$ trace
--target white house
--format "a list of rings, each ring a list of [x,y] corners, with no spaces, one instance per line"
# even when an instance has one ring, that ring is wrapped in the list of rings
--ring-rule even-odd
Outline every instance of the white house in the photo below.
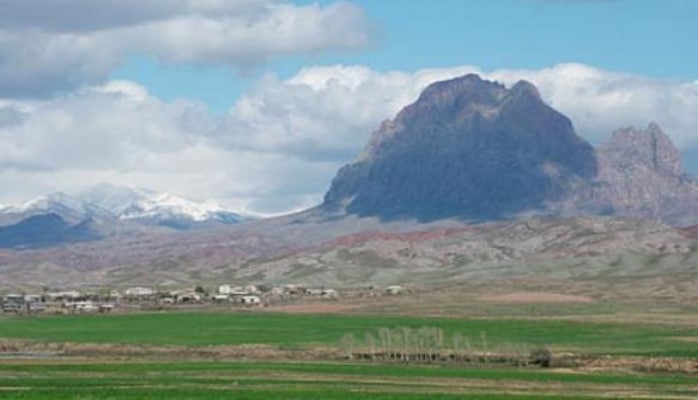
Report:
[[[322,292],[321,297],[322,297],[326,299],[337,299],[339,296],[338,292],[334,289],[324,289]]]
[[[218,285],[217,293],[221,295],[230,295],[233,288],[233,286],[228,284]]]
[[[141,297],[152,296],[154,293],[153,289],[146,287],[133,287],[125,290],[125,292],[124,292],[126,296]]]
[[[178,303],[197,302],[201,301],[201,296],[197,293],[193,291],[181,291],[176,293],[175,294],[175,301]]]
[[[64,300],[74,300],[79,298],[82,297],[81,293],[73,290],[74,291],[65,291],[48,293],[46,296],[47,296],[49,300],[53,301]]]
[[[236,296],[245,295],[251,293],[255,293],[250,291],[246,288],[242,286],[235,286],[227,284],[218,286],[218,294]]]
[[[389,295],[399,295],[404,293],[404,288],[400,286],[396,285],[392,285],[385,288],[385,293]]]
[[[246,295],[240,297],[240,301],[242,304],[249,305],[259,305],[261,304],[261,300],[259,296],[253,295]]]
[[[40,295],[34,294],[29,294],[24,296],[24,301],[27,303],[37,303],[42,301],[42,297]]]
[[[216,303],[222,303],[230,301],[230,299],[229,295],[225,294],[218,294],[211,296],[211,301],[215,302]]]
[[[283,286],[283,287],[286,293],[290,295],[297,295],[303,293],[303,289],[304,288],[299,285],[295,284],[287,284]]]
[[[334,299],[338,298],[338,294],[336,290],[332,289],[318,288],[309,288],[305,290],[305,294],[309,296],[320,297],[327,299]]]

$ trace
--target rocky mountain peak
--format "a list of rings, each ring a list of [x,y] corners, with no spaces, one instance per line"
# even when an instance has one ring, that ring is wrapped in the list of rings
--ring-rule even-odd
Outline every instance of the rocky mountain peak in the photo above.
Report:
[[[665,134],[659,125],[653,122],[644,131],[631,127],[626,127],[616,130],[608,142],[599,147],[599,152],[620,168],[635,168],[639,165],[645,166],[662,175],[671,176],[678,176],[682,174],[681,157],[679,152],[672,142],[669,136]]]
[[[524,80],[520,80],[511,88],[510,92],[511,96],[522,97],[533,97],[540,100],[541,98],[540,94],[536,86],[529,82]]]
[[[576,135],[569,119],[544,103],[533,85],[522,80],[509,89],[499,83],[487,81],[473,74],[429,85],[414,103],[404,108],[393,120],[385,122],[372,136],[368,146],[358,161],[341,169],[326,196],[323,207],[361,215],[373,215],[388,219],[406,217],[424,220],[453,217],[480,219],[503,217],[527,210],[544,208],[546,203],[560,197],[576,179],[596,176],[596,162],[593,147]]]
[[[576,134],[569,119],[543,102],[535,86],[522,80],[510,87],[469,75],[429,85],[415,102],[381,125],[358,160],[340,169],[324,199],[320,209],[333,214],[341,213],[392,219],[414,219],[425,221],[448,218],[483,220],[510,218],[524,214],[581,215],[597,214],[616,215],[656,220],[676,225],[698,224],[698,180],[683,174],[679,152],[658,124],[652,123],[643,130],[627,127],[616,130],[609,141],[596,149]]]
[[[479,75],[471,73],[463,76],[443,81],[435,82],[427,86],[422,92],[417,100],[416,104],[421,104],[427,102],[437,102],[441,103],[454,101],[465,96],[470,98],[474,98],[480,102],[490,102],[492,98],[500,98],[506,91],[505,87],[498,83],[481,79]]]

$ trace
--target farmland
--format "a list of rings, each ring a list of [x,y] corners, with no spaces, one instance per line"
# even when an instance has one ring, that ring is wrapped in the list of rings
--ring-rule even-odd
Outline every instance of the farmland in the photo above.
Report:
[[[524,399],[547,398],[588,399],[598,396],[620,398],[630,395],[639,395],[672,398],[689,398],[698,394],[694,379],[684,376],[657,376],[559,373],[540,370],[529,371],[525,370],[488,368],[468,369],[439,366],[386,366],[331,363],[244,362],[107,363],[103,364],[79,363],[61,364],[48,363],[27,365],[17,362],[0,365],[0,383],[6,399],[148,399],[171,398],[204,399],[215,398],[248,399],[382,399],[457,399],[466,394],[473,399],[498,399],[511,398]]]
[[[652,323],[640,321],[585,321],[578,318],[550,318],[524,319],[511,316],[440,318],[435,317],[370,315],[367,311],[348,314],[302,314],[267,312],[171,312],[101,315],[45,316],[34,318],[0,317],[0,343],[8,356],[0,360],[0,397],[11,399],[185,399],[224,398],[259,399],[453,399],[466,397],[475,399],[549,398],[695,398],[698,394],[696,363],[698,356],[698,328],[693,324]],[[486,357],[468,363],[383,361],[367,359],[347,360],[341,339],[349,334],[356,338],[357,352],[367,351],[367,334],[377,337],[380,330],[419,330],[425,327],[441,330],[447,339],[457,335],[467,341],[473,353],[495,355],[515,349],[549,348],[557,359],[552,368],[514,366]],[[40,357],[26,357],[35,351]]]
[[[698,328],[689,325],[673,326],[661,324],[568,321],[556,319],[528,320],[500,318],[492,319],[429,318],[352,315],[332,315],[256,313],[252,312],[235,313],[165,312],[161,313],[139,313],[108,316],[98,315],[52,316],[37,318],[0,319],[0,337],[26,339],[47,342],[97,343],[196,346],[259,344],[293,348],[316,346],[336,346],[344,334],[350,333],[359,337],[382,328],[413,327],[434,327],[443,329],[447,334],[457,332],[478,342],[484,335],[489,346],[496,347],[512,344],[544,345],[553,347],[559,351],[571,351],[594,354],[677,356],[698,356],[698,342],[682,341],[676,339],[698,335]]]

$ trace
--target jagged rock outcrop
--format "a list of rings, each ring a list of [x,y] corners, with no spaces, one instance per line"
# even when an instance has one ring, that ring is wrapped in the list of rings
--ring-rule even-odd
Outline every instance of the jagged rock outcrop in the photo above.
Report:
[[[521,81],[508,89],[501,84],[480,79],[477,75],[471,75],[432,84],[425,89],[416,102],[404,108],[393,120],[387,121],[375,132],[358,160],[340,169],[320,208],[325,213],[375,216],[385,220],[405,218],[430,221],[446,218],[485,220],[511,218],[522,214],[583,215],[615,215],[651,219],[678,225],[698,224],[698,182],[682,172],[680,154],[658,125],[653,123],[643,132],[624,127],[615,132],[609,142],[596,149],[576,134],[569,119],[544,103],[532,83]]]
[[[674,225],[684,226],[698,223],[698,181],[691,176],[683,173],[680,154],[670,139],[656,123],[651,123],[643,132],[632,127],[621,128],[614,132],[610,140],[599,147],[597,153],[599,172],[592,199],[600,204],[605,203],[611,214],[658,220]]]
[[[482,80],[477,75],[471,74],[456,79],[435,83],[427,87],[415,103],[404,108],[394,120],[385,122],[373,135],[369,144],[358,160],[340,170],[325,198],[323,208],[331,211],[344,210],[351,214],[379,216],[384,219],[408,217],[424,221],[455,217],[480,220],[505,218],[528,210],[545,208],[547,203],[561,200],[575,181],[590,179],[597,175],[597,165],[593,148],[576,134],[569,119],[544,103],[533,85],[523,80],[509,89],[500,84]]]

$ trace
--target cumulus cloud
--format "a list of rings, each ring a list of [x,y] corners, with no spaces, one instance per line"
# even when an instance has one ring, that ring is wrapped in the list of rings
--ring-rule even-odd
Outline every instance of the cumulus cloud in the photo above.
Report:
[[[144,187],[181,194],[199,200],[216,199],[240,210],[264,214],[281,212],[310,206],[321,196],[323,188],[318,184],[338,168],[338,160],[313,160],[263,146],[229,144],[225,138],[234,136],[236,144],[265,133],[258,131],[246,131],[247,126],[235,125],[242,117],[212,115],[203,105],[183,100],[164,102],[150,95],[145,88],[133,82],[113,81],[99,86],[82,88],[66,96],[44,101],[0,104],[0,185],[8,189],[2,192],[0,202],[11,203],[54,191],[76,192],[96,183],[105,182],[121,185]]]
[[[419,94],[429,83],[470,73],[477,73],[487,79],[498,81],[510,86],[522,79],[530,81],[537,85],[544,100],[571,118],[579,134],[595,143],[605,140],[617,128],[630,125],[644,127],[651,122],[657,122],[669,133],[677,145],[683,148],[698,144],[698,114],[694,112],[698,107],[698,81],[680,81],[664,80],[604,70],[581,64],[568,63],[537,70],[506,70],[484,71],[474,66],[422,70],[411,73],[397,71],[382,73],[360,66],[334,66],[305,68],[286,81],[268,79],[253,92],[239,100],[231,111],[232,117],[241,119],[236,123],[249,125],[249,131],[261,131],[266,133],[252,139],[255,146],[276,150],[292,151],[299,144],[298,151],[326,152],[322,157],[330,157],[334,154],[356,153],[357,148],[363,146],[368,134],[384,119],[391,118],[403,107],[417,98]]]
[[[611,132],[619,127],[631,125],[643,128],[651,122],[658,122],[672,138],[676,145],[684,149],[698,144],[698,114],[691,110],[698,110],[698,82],[665,80],[598,69],[586,65],[569,63],[539,70],[507,70],[484,73],[487,77],[511,84],[520,79],[526,79],[537,85],[545,101],[568,116],[573,122],[579,134],[595,143],[599,143],[609,137]]]
[[[52,32],[83,32],[121,27],[162,20],[189,14],[200,14],[211,17],[221,13],[260,13],[272,0],[102,0],[98,1],[74,0],[47,1],[42,0],[7,0],[0,15],[0,29],[34,28]]]
[[[234,104],[226,115],[214,115],[200,104],[183,100],[165,102],[155,98],[137,83],[120,81],[82,88],[62,97],[41,101],[0,101],[0,186],[9,189],[0,194],[0,202],[14,201],[55,190],[76,191],[87,185],[102,182],[139,186],[173,192],[201,200],[216,199],[240,209],[264,214],[284,212],[317,204],[340,166],[356,157],[382,120],[393,117],[402,107],[416,99],[422,89],[431,82],[474,72],[509,85],[523,78],[535,83],[546,101],[570,117],[579,133],[597,144],[620,126],[634,125],[643,127],[652,121],[658,122],[681,148],[688,152],[698,150],[698,114],[698,82],[661,80],[603,70],[579,64],[563,64],[540,70],[511,70],[483,71],[473,66],[413,71],[378,72],[362,66],[330,66],[305,68],[287,80],[267,76]]]
[[[344,1],[326,4],[293,5],[280,0],[240,0],[234,1],[212,0],[155,0],[146,2],[131,0],[65,0],[48,2],[39,0],[11,0],[3,4],[0,21],[0,97],[36,96],[71,90],[82,85],[99,83],[130,54],[145,54],[167,64],[224,65],[243,70],[260,64],[271,58],[292,55],[308,55],[329,51],[355,49],[369,45],[374,31],[372,24],[360,8]]]

